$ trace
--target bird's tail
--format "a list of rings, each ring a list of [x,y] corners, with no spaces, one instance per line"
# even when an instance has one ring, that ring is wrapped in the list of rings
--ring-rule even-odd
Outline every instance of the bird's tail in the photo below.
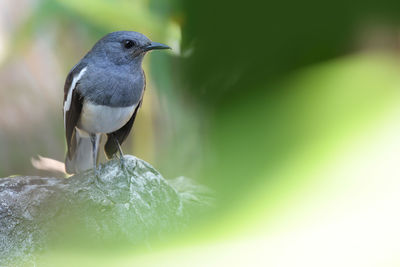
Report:
[[[65,164],[65,168],[66,172],[71,174],[74,173],[79,173],[85,171],[94,167],[93,164],[92,149],[93,149],[91,141],[89,135],[83,131],[76,128],[75,133],[75,138],[74,142],[70,145],[74,147],[70,148],[72,152],[70,157],[66,154]],[[95,152],[98,153],[98,151]]]

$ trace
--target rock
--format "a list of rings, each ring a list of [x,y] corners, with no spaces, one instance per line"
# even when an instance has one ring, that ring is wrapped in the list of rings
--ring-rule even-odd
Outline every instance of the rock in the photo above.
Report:
[[[191,216],[202,208],[210,206],[209,192],[203,187],[197,186],[187,178],[179,178],[172,181],[173,187],[149,164],[144,161],[132,156],[125,156],[123,167],[118,160],[112,160],[99,167],[99,171],[97,177],[90,171],[67,178],[27,177],[12,177],[0,179],[0,266],[35,263],[37,254],[50,247],[73,245],[77,243],[81,245],[88,244],[92,247],[113,243],[135,245],[144,243],[149,244],[150,240],[162,239],[169,233],[180,231]]]

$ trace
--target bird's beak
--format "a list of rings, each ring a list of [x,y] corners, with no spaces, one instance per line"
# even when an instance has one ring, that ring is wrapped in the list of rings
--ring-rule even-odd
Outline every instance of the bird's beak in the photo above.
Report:
[[[168,49],[172,49],[170,47],[164,44],[155,42],[150,42],[152,43],[148,45],[144,47],[143,46],[143,50],[146,52],[152,50]]]

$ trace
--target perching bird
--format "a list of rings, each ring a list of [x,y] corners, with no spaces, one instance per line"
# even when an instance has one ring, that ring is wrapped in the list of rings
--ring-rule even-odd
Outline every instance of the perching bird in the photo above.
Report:
[[[65,161],[65,168],[67,173],[78,173],[92,168],[96,169],[98,158],[100,138],[102,134],[107,134],[107,140],[104,148],[106,156],[110,158],[119,150],[121,158],[122,152],[120,146],[127,137],[132,127],[139,108],[142,102],[145,86],[145,75],[142,68],[142,62],[145,55],[148,51],[156,49],[169,49],[167,45],[149,41],[147,37],[140,33],[131,31],[121,31],[111,33],[100,39],[78,64],[73,67],[67,77],[64,88],[64,122],[67,144],[67,153]]]

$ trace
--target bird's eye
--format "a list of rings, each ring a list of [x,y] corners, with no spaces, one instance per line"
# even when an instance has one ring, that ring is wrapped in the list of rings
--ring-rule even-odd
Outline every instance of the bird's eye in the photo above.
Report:
[[[123,43],[124,47],[128,49],[132,48],[132,47],[136,46],[136,43],[134,41],[130,40],[124,40]]]

